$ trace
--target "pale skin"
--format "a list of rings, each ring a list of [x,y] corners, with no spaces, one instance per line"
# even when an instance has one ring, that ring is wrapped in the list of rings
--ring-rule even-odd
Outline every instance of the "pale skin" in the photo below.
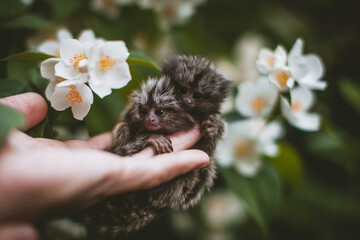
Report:
[[[173,144],[174,152],[155,156],[153,148],[149,147],[137,154],[126,157],[120,157],[116,155],[102,150],[111,143],[111,133],[106,133],[93,137],[88,140],[71,140],[63,142],[51,139],[39,138],[33,138],[18,130],[12,130],[7,136],[5,144],[0,153],[0,239],[12,239],[19,235],[26,239],[37,239],[37,232],[30,226],[31,222],[45,215],[75,210],[90,205],[111,195],[142,189],[151,188],[196,168],[208,165],[209,158],[207,154],[199,150],[186,150],[196,143],[201,136],[199,128],[195,126],[192,130],[170,136]],[[21,130],[28,130],[40,122],[46,116],[47,108],[46,102],[40,95],[33,93],[27,93],[0,99],[0,104],[6,105],[16,109],[26,117],[26,124]]]

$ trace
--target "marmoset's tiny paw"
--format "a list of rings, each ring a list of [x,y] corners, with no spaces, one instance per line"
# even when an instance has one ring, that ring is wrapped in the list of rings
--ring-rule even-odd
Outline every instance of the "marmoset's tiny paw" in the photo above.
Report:
[[[208,119],[202,122],[202,128],[203,134],[206,139],[216,139],[220,137],[221,137],[223,130],[223,124],[221,120],[219,119],[214,115],[210,115]]]
[[[151,135],[148,140],[146,145],[150,145],[154,147],[156,152],[156,154],[167,153],[172,152],[173,150],[172,142],[171,142],[170,138],[167,137],[162,135]]]

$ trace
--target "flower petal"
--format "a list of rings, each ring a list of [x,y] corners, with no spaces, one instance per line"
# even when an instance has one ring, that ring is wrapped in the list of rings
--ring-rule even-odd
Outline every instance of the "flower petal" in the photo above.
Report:
[[[327,86],[327,82],[321,81],[316,81],[312,82],[299,82],[299,85],[305,88],[307,88],[315,90],[324,90]]]
[[[110,56],[111,58],[118,59],[125,61],[128,57],[130,54],[126,46],[124,41],[107,41],[103,46],[103,54],[106,56]]]
[[[57,32],[57,37],[60,43],[61,43],[61,41],[68,39],[72,39],[73,37],[72,35],[67,29],[63,28],[61,29]]]
[[[306,111],[310,109],[314,103],[315,101],[315,97],[314,95],[309,89],[301,87],[299,87],[292,89],[290,92],[291,99],[292,105],[294,102],[298,102],[301,106],[301,111]]]
[[[274,67],[277,68],[284,67],[286,65],[287,57],[285,48],[280,45],[278,45],[274,52]]]
[[[96,87],[99,86],[104,86],[117,89],[126,86],[128,83],[132,78],[130,72],[129,65],[125,61],[123,62],[117,63],[113,66],[112,70],[102,72],[99,68],[94,69],[96,70],[90,72],[90,81],[92,82],[92,86]]]
[[[61,60],[58,58],[49,58],[42,62],[41,61],[40,69],[41,75],[42,77],[50,80],[51,81],[55,81],[56,76],[55,75],[55,65]]]
[[[274,57],[273,53],[270,49],[266,48],[262,48],[259,52],[258,58],[256,62],[256,66],[260,73],[265,74],[267,74],[271,72],[273,68],[273,66],[272,61],[269,61],[269,59],[273,59]]]
[[[55,82],[50,82],[46,88],[45,91],[45,95],[48,100],[50,100],[52,95],[53,95],[57,83]]]
[[[53,108],[59,111],[62,111],[69,107],[71,105],[70,101],[66,98],[66,96],[69,92],[70,88],[68,87],[57,87],[52,95],[50,99],[51,105]]]
[[[78,40],[83,43],[88,42],[94,42],[96,39],[95,34],[92,30],[88,29],[86,30],[84,30],[81,32],[79,37]]]
[[[85,48],[83,44],[79,41],[75,39],[69,39],[62,41],[60,47],[60,55],[62,60],[68,65],[72,64],[70,62],[70,61],[75,55],[76,54],[86,54]]]
[[[45,53],[49,55],[57,56],[59,53],[60,47],[60,43],[57,41],[49,40],[51,41],[46,41],[39,46],[37,50],[40,52]]]
[[[65,80],[57,84],[57,86],[62,87],[68,86],[75,85],[87,82],[85,78],[78,78],[80,79],[69,80]]]
[[[289,123],[298,128],[305,131],[318,131],[320,127],[320,115],[314,113],[310,114],[305,112],[306,113],[299,114],[295,117],[297,118],[292,118],[290,122],[289,120]]]
[[[289,53],[289,62],[293,61],[294,59],[295,58],[302,55],[303,49],[303,40],[300,38],[298,38],[295,42]]]
[[[272,122],[268,124],[267,124],[263,130],[259,133],[259,140],[263,143],[267,143],[272,142],[277,139],[278,139],[284,135],[284,129],[282,125],[278,122]]]
[[[76,86],[82,98],[86,99],[86,101],[88,101],[91,105],[93,102],[93,97],[94,99],[92,92],[90,88],[84,84],[77,84]]]
[[[89,87],[88,87],[84,84],[83,84],[76,85],[76,86],[83,101],[80,103],[76,102],[71,106],[73,115],[75,119],[81,120],[85,119],[84,118],[88,113],[93,102],[93,95]]]
[[[111,88],[105,85],[94,84],[94,81],[92,81],[92,78],[90,78],[89,83],[90,88],[101,98],[103,98],[108,95],[111,94],[112,91]]]
[[[234,165],[237,170],[242,174],[249,177],[256,175],[262,164],[262,162],[260,158],[260,156],[253,156],[253,157],[245,159],[239,159],[234,162]]]
[[[290,107],[289,103],[282,97],[281,100],[281,109],[283,114],[289,123],[293,126],[299,129],[306,131],[315,131],[319,130],[320,126],[320,116],[317,114],[310,114],[306,112],[302,112],[295,114],[292,113]]]
[[[65,79],[76,79],[80,78],[80,72],[75,70],[73,67],[73,66],[66,65],[65,63],[61,61],[55,65],[55,75],[61,77]]]
[[[74,118],[78,120],[83,120],[84,118],[88,113],[90,109],[91,105],[89,102],[85,102],[83,103],[74,103],[71,108]]]
[[[264,145],[262,150],[263,154],[268,155],[266,156],[274,157],[278,155],[279,151],[279,147],[274,143],[266,143],[268,144]]]

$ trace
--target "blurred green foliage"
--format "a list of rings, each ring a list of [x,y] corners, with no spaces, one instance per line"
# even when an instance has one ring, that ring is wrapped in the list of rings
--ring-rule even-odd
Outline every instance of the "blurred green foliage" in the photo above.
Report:
[[[96,96],[89,114],[82,123],[73,119],[69,109],[61,113],[50,108],[46,120],[28,132],[34,136],[55,138],[61,135],[53,126],[64,127],[72,133],[66,137],[74,137],[77,130],[85,127],[91,136],[112,129],[127,103],[128,96],[146,77],[159,75],[158,64],[166,55],[158,54],[166,48],[171,53],[185,53],[198,54],[215,60],[221,58],[231,59],[234,54],[234,45],[239,38],[249,33],[260,35],[265,41],[268,47],[273,48],[281,42],[288,50],[298,36],[304,39],[308,52],[315,52],[323,59],[326,70],[325,79],[330,87],[319,95],[316,111],[323,115],[323,130],[316,133],[304,133],[288,126],[286,138],[280,145],[280,155],[274,158],[268,158],[258,177],[251,179],[240,176],[232,170],[221,170],[214,189],[229,188],[244,202],[251,217],[235,228],[218,230],[211,229],[202,218],[198,207],[188,212],[195,225],[188,234],[180,234],[178,224],[168,220],[173,216],[166,216],[127,238],[132,239],[143,239],[150,236],[154,239],[290,239],[300,240],[359,239],[360,209],[360,126],[360,76],[358,54],[360,54],[359,2],[351,0],[304,0],[300,1],[270,0],[209,0],[197,8],[196,14],[183,25],[173,26],[166,32],[158,26],[156,13],[134,6],[124,6],[118,18],[111,20],[89,7],[89,0],[35,0],[33,4],[26,6],[19,0],[0,0],[0,65],[0,98],[32,90],[44,96],[47,80],[42,78],[39,71],[39,63],[50,56],[31,52],[28,40],[37,36],[50,37],[59,27],[66,27],[76,36],[83,29],[92,28],[97,36],[110,40],[123,39],[131,52],[128,61],[133,79],[125,88],[117,90],[102,100]],[[19,114],[7,108],[0,106],[1,125],[0,138],[13,127],[19,126],[24,122]],[[164,38],[172,44],[163,43]]]

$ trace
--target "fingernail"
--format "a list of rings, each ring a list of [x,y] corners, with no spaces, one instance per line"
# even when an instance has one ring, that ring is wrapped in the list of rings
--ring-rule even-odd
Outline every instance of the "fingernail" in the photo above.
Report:
[[[206,162],[202,164],[197,167],[198,169],[206,167],[209,165],[209,162]]]

